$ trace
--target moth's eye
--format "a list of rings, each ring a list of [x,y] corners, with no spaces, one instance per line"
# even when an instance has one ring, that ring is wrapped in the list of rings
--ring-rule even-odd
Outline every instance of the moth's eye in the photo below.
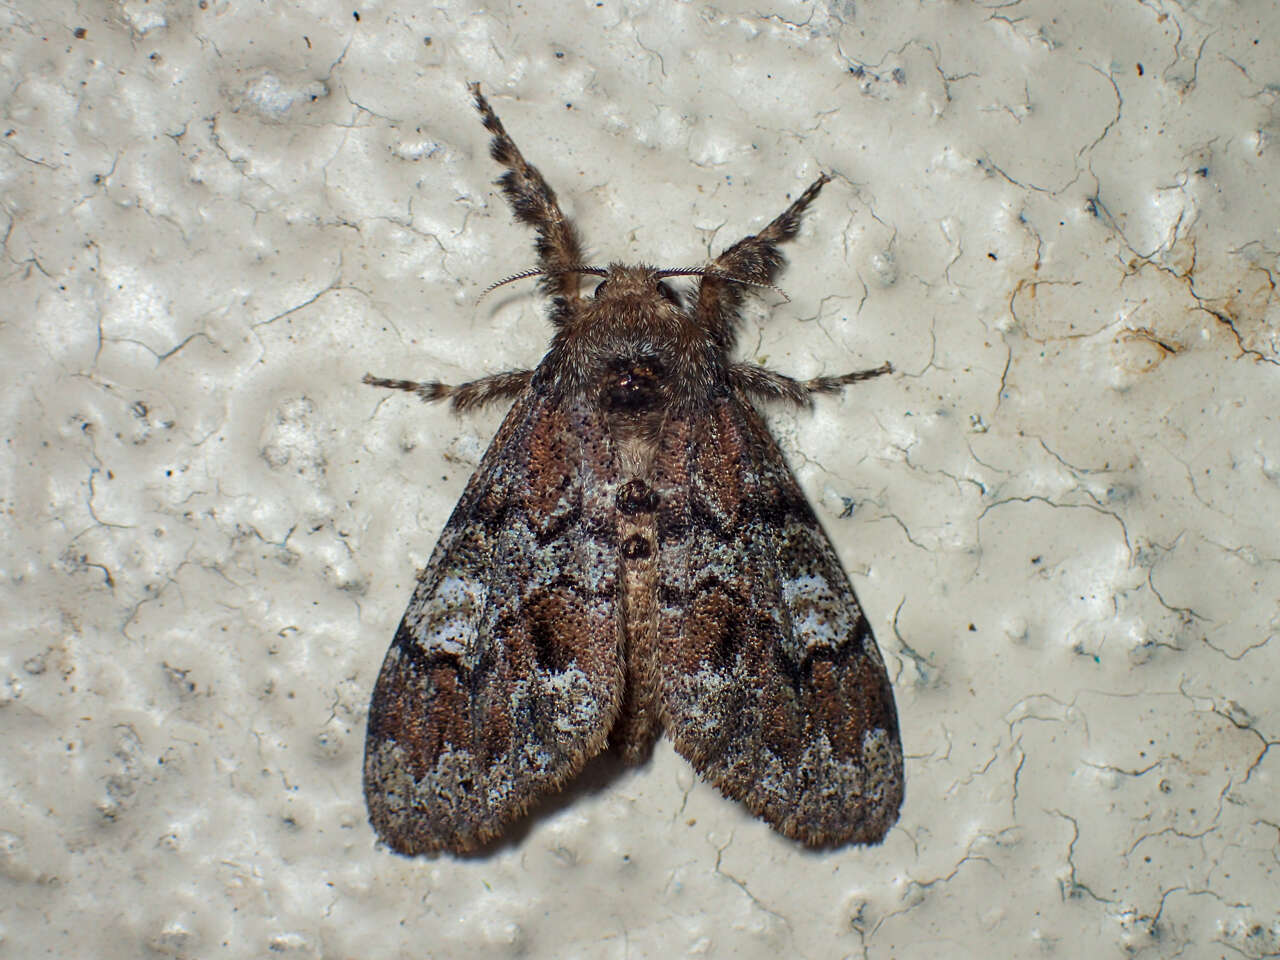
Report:
[[[593,294],[594,297],[599,297],[606,287],[609,281],[607,279],[600,282],[596,287]]]
[[[656,285],[658,293],[666,300],[674,305],[679,306],[680,302],[678,297],[675,293],[666,283],[659,281]]]

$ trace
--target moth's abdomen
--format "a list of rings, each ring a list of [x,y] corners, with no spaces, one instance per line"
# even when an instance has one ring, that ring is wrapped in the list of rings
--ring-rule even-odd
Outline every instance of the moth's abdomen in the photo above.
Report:
[[[650,483],[647,470],[639,466],[650,457],[632,458],[643,473],[631,477],[618,485],[615,498],[623,638],[627,676],[622,709],[612,735],[613,742],[621,749],[625,761],[634,764],[646,759],[659,732],[657,657],[658,604],[657,597],[659,578],[656,521],[658,498]]]

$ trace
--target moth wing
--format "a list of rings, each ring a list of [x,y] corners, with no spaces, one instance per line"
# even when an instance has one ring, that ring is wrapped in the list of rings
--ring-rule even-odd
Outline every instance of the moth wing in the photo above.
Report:
[[[552,399],[534,387],[518,397],[445,527],[384,660],[370,703],[364,765],[365,796],[372,824],[383,842],[406,856],[443,849],[465,853],[490,840],[540,796],[553,791],[603,747],[619,708],[624,674],[615,605],[617,555],[613,525],[609,445],[601,417],[586,405]]]
[[[658,658],[662,720],[676,747],[702,775],[786,835],[814,846],[879,842],[896,821],[903,794],[902,748],[892,689],[873,634],[835,552],[763,421],[749,402],[732,395],[717,401],[709,412],[669,422],[657,459],[661,591]]]

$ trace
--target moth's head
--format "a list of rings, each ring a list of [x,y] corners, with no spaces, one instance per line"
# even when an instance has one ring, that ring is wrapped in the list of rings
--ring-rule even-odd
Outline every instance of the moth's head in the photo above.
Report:
[[[559,314],[565,334],[577,339],[579,349],[600,358],[669,352],[677,349],[676,342],[698,337],[696,326],[679,293],[657,269],[643,265],[635,266],[613,263],[603,270],[599,280],[589,294],[564,304]]]
[[[602,306],[617,308],[641,306],[647,301],[657,304],[663,302],[677,309],[683,307],[680,297],[665,280],[670,273],[645,266],[629,266],[615,263],[606,268],[600,281],[595,287],[591,297]]]

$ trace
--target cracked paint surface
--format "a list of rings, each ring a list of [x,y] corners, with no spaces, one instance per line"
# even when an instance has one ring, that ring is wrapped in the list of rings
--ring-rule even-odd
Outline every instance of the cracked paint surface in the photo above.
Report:
[[[1280,617],[1280,309],[1277,305],[1280,16],[1271,5],[856,4],[585,5],[569,23],[542,0],[508,11],[448,2],[415,12],[380,7],[56,2],[12,7],[5,29],[0,357],[6,375],[0,603],[9,614],[1,659],[0,936],[15,955],[394,955],[409,941],[439,956],[985,957],[989,955],[1278,956]],[[600,244],[596,257],[696,264],[824,169],[836,177],[790,255],[785,302],[755,298],[742,353],[808,376],[890,359],[901,374],[772,422],[879,632],[901,704],[908,801],[883,847],[807,854],[725,802],[666,747],[634,774],[604,760],[489,859],[409,863],[374,849],[358,789],[363,709],[399,604],[495,425],[368,393],[358,382],[365,368],[449,380],[535,361],[547,335],[535,298],[522,291],[474,304],[488,283],[528,265],[528,236],[508,221],[468,105],[463,81],[482,79],[516,137]]]

